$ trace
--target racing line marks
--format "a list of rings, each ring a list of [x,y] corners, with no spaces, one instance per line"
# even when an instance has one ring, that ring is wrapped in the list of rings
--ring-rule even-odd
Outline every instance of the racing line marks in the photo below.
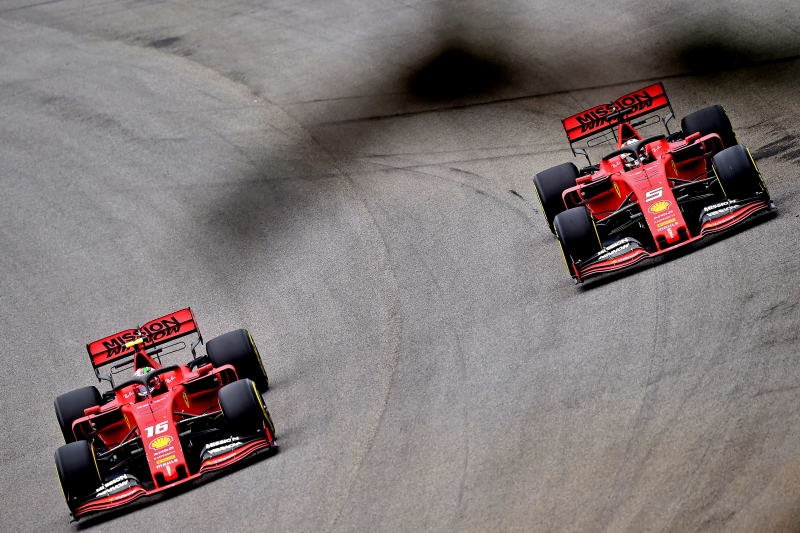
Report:
[[[165,38],[159,39],[149,42],[147,46],[158,49],[168,47],[182,40],[182,37],[169,37]]]
[[[796,149],[798,139],[796,135],[788,134],[777,140],[770,142],[758,149],[753,151],[753,157],[757,160],[778,156],[780,160],[792,162],[796,162],[800,161],[800,149]],[[795,148],[794,151],[790,149]]]

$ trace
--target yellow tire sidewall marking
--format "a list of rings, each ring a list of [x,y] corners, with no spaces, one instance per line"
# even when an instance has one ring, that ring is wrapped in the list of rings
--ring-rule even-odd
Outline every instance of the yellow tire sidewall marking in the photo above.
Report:
[[[752,163],[757,173],[759,180],[761,184],[768,196],[769,196],[769,192],[767,187],[763,180],[763,178],[757,165],[749,149],[750,148],[745,147]]]
[[[90,443],[90,449],[98,477],[98,479],[102,480],[102,476],[101,476],[97,462],[95,450],[93,444]]]
[[[55,466],[59,483],[60,486],[66,502],[69,504],[66,491],[64,489],[57,463],[55,462],[54,461],[54,466]]]
[[[64,487],[58,467],[57,463],[54,460],[54,466],[56,470],[58,481],[66,502],[69,505],[68,497]],[[95,451],[93,444],[89,443],[90,450],[97,474],[98,480],[102,480],[97,462]]]
[[[715,167],[712,162],[712,169],[719,184],[724,196],[727,198],[728,196],[726,192],[725,191],[720,179]]]
[[[274,430],[274,426],[271,420],[271,418],[263,402],[263,400],[256,387],[255,383],[251,382],[252,388],[263,414],[265,420],[268,424],[273,437],[274,438],[275,434]]]
[[[593,217],[590,212],[590,219],[592,223],[597,240],[600,247],[602,248],[602,245],[596,225],[594,217]]]
[[[726,111],[723,107],[723,111],[726,116],[726,117],[731,125],[731,130],[734,135],[735,140],[736,144],[740,144],[738,137],[734,128]]]
[[[547,220],[547,215],[544,209],[542,201],[540,197],[538,189],[534,183],[534,189],[536,193],[537,200],[538,200],[543,216],[545,216],[546,222],[547,222],[549,227],[554,228],[551,223]]]
[[[557,230],[554,231],[556,231],[556,235],[559,247],[565,266],[570,274],[572,276],[572,272],[569,266],[569,264],[566,258],[566,254],[565,253],[559,236]]]
[[[251,333],[248,331],[247,333],[252,347],[256,355],[257,360],[261,369],[263,375],[268,382],[267,374],[264,368],[263,363],[258,350],[256,346],[252,337]]]

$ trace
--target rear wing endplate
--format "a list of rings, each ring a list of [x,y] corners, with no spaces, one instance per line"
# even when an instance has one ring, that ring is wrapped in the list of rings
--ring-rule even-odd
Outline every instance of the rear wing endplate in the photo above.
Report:
[[[151,321],[140,327],[126,330],[88,344],[87,348],[92,364],[95,369],[134,354],[141,349],[147,350],[173,340],[196,332],[200,336],[196,321],[191,308],[186,308]]]
[[[609,104],[602,104],[561,120],[571,146],[576,142],[613,128],[622,120],[627,121],[666,107],[672,109],[664,88],[661,82],[659,82],[630,93]],[[624,120],[618,113],[624,110],[628,110],[624,115]],[[613,113],[618,115],[609,118]]]

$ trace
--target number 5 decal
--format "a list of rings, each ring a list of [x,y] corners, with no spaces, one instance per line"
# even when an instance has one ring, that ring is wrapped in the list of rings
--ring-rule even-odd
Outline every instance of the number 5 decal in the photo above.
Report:
[[[660,187],[653,190],[646,192],[645,199],[646,199],[646,203],[648,203],[656,199],[661,197],[663,194],[663,189],[664,188]]]

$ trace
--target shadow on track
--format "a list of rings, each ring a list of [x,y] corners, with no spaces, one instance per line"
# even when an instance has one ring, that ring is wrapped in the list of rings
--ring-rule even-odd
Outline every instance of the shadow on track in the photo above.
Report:
[[[458,42],[445,44],[442,50],[418,67],[407,80],[408,92],[422,100],[444,102],[488,94],[508,83],[509,79],[508,66],[490,58],[486,58],[472,51],[469,44]]]

